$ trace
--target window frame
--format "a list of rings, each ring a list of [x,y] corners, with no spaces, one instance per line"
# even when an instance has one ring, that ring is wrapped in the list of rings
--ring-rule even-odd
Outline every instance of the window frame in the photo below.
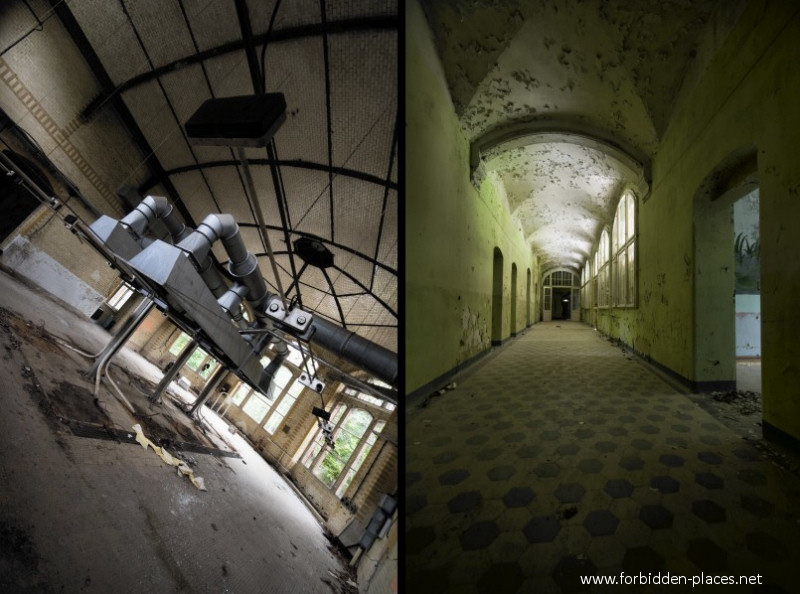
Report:
[[[637,199],[633,191],[627,189],[621,196],[615,213],[614,220],[613,234],[616,239],[614,251],[612,255],[614,276],[613,285],[614,289],[613,302],[615,308],[637,308],[637,279],[636,260],[637,238],[636,228],[637,220]]]

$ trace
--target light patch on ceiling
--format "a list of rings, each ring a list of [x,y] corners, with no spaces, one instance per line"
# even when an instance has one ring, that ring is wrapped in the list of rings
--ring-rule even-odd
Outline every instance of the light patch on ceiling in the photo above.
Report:
[[[494,154],[485,164],[488,179],[496,186],[498,195],[505,197],[514,220],[518,221],[526,238],[543,267],[562,265],[580,268],[596,242],[604,225],[610,224],[620,195],[626,184],[635,183],[637,173],[604,152],[586,146],[564,142],[545,142]]]

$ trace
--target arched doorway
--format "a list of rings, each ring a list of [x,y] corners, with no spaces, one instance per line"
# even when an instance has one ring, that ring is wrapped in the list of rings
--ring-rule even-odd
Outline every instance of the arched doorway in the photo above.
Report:
[[[580,289],[578,277],[574,272],[564,267],[546,272],[543,278],[543,298],[542,302],[543,316],[543,321],[560,320],[580,320]]]
[[[516,336],[517,330],[517,268],[516,263],[512,263],[511,284],[511,297],[510,320],[510,332],[512,337]]]
[[[497,345],[502,344],[502,336],[503,294],[503,256],[501,250],[495,246],[494,250],[493,261],[492,307],[492,328],[491,337],[493,345]]]
[[[526,300],[525,298],[526,306],[526,325],[527,327],[531,326],[531,271],[528,267],[526,278]]]

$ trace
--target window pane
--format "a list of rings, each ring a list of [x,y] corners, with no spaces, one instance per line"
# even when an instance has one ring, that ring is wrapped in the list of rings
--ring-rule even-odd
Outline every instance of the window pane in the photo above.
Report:
[[[271,434],[279,427],[284,418],[284,416],[276,412],[274,412],[269,418],[265,426],[265,430]]]
[[[248,400],[242,408],[243,411],[254,420],[260,423],[269,408],[268,402],[259,394],[255,392]]]
[[[356,473],[356,469],[351,468],[336,491],[336,496],[340,498],[342,497],[351,483]]]
[[[331,487],[343,470],[345,465],[340,459],[331,453],[328,453],[314,469],[314,473],[326,486]]]
[[[175,340],[169,350],[170,353],[177,356],[183,349],[185,345],[189,342],[190,338],[187,334],[181,333],[179,337]]]
[[[290,363],[299,368],[302,366],[303,358],[302,353],[297,349],[292,346],[288,346],[289,354],[286,360]]]
[[[250,387],[244,382],[241,382],[234,392],[232,399],[232,401],[235,405],[239,406],[250,391]]]
[[[295,398],[291,397],[287,394],[281,401],[275,410],[282,415],[287,414],[290,409],[291,409],[295,402]]]
[[[292,397],[296,397],[300,395],[305,387],[298,379],[293,383],[291,387],[287,393],[287,395],[291,395]]]
[[[635,222],[635,198],[630,193],[627,198],[627,234],[626,239],[634,236]]]
[[[321,441],[323,438],[321,434],[318,429],[318,433],[320,433],[317,438],[313,443],[311,448],[303,460],[303,465],[307,468],[309,468],[313,462],[313,461],[322,449],[322,445]]]
[[[201,348],[197,347],[189,358],[186,364],[191,370],[197,371],[199,367],[205,359],[207,357],[207,353]]]
[[[281,366],[275,375],[275,383],[277,391],[276,393],[278,393],[283,390],[283,389],[292,378],[292,371],[285,366]]]
[[[627,279],[628,285],[628,299],[630,305],[635,305],[636,299],[636,282],[635,259],[635,245],[631,244],[628,248],[628,261],[627,265],[628,271],[628,275]]]
[[[115,310],[119,310],[129,299],[133,293],[133,288],[126,284],[122,284],[110,299],[107,304]]]
[[[213,358],[209,358],[209,359],[203,366],[200,372],[201,377],[205,379],[209,378],[218,366],[218,362]]]

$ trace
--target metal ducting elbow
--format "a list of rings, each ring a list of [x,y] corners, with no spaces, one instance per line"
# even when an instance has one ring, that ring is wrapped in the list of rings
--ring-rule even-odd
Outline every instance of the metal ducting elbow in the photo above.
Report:
[[[259,387],[269,400],[274,400],[274,380],[275,376],[285,360],[289,353],[288,347],[284,341],[279,341],[276,346],[277,352],[275,356],[263,370],[259,383]]]
[[[155,219],[161,219],[176,244],[189,234],[185,224],[174,213],[174,208],[165,197],[149,195],[139,203],[136,208],[123,218],[120,222],[135,233],[136,237],[142,237],[145,231]]]

